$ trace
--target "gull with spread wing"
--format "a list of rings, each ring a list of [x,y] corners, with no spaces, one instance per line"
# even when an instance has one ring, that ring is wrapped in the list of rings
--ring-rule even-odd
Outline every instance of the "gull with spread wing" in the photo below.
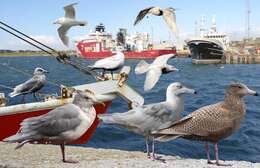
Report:
[[[58,24],[62,25],[58,28],[58,33],[60,38],[64,45],[68,46],[69,44],[69,37],[66,35],[69,29],[73,26],[84,26],[88,23],[85,21],[81,21],[75,20],[75,10],[73,6],[77,4],[78,3],[74,3],[69,5],[68,5],[64,7],[65,12],[65,16],[56,20],[54,23],[54,24]]]
[[[159,7],[150,7],[145,9],[144,9],[140,11],[134,23],[134,25],[138,24],[147,14],[151,14],[157,16],[163,16],[164,19],[166,23],[170,29],[176,36],[177,38],[179,35],[179,33],[176,22],[176,18],[175,11],[177,10],[171,7],[163,9]]]
[[[142,60],[138,63],[135,69],[135,73],[137,74],[141,74],[146,73],[146,77],[144,86],[144,90],[147,91],[152,89],[158,81],[160,78],[161,74],[164,74],[169,73],[174,71],[178,71],[178,69],[171,65],[167,64],[167,61],[170,59],[175,58],[175,55],[173,54],[166,54],[156,58],[151,64],[148,64],[146,61]]]

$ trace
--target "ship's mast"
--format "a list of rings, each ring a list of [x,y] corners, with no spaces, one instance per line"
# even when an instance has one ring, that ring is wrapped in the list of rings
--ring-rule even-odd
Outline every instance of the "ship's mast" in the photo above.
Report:
[[[203,37],[204,37],[206,29],[205,28],[205,24],[206,20],[204,14],[201,18],[200,23],[200,36]]]
[[[216,33],[217,31],[216,21],[216,17],[214,14],[212,18],[211,33]]]
[[[246,0],[246,26],[245,31],[246,29],[247,39],[251,38],[250,37],[250,12],[251,14],[250,5],[250,0]]]

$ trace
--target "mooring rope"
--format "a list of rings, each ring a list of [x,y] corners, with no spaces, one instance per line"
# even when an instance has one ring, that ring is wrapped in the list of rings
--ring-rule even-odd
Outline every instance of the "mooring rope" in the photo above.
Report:
[[[55,55],[52,53],[35,44],[20,36],[12,32],[1,26],[0,27],[3,30],[20,39],[37,48],[43,51],[52,56],[56,57],[56,59],[60,62],[64,64],[68,64],[77,69],[85,74],[91,75],[95,80],[100,79],[99,75],[97,72],[93,71],[88,67],[85,66],[78,62],[72,61],[69,58],[66,53],[63,53],[56,50],[40,42],[16,29],[5,23],[1,21],[0,20],[0,24],[1,24],[10,29],[21,35],[22,35],[39,44],[51,50],[57,54],[58,55]]]
[[[8,64],[4,63],[0,63],[0,65],[4,66],[9,69],[23,74],[29,77],[32,77],[33,75],[29,73],[14,67]],[[57,83],[59,82],[54,81],[46,80],[47,81],[45,82],[58,87],[61,88],[61,84]],[[9,88],[11,88],[10,86]]]
[[[33,41],[49,49],[57,53],[59,52],[54,49],[40,42],[29,36],[14,28],[0,21],[1,24],[5,26],[18,33],[19,33]]]

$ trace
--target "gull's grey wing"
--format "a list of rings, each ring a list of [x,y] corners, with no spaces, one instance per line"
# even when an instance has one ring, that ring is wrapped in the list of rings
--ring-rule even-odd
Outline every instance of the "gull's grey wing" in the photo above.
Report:
[[[146,73],[146,77],[144,85],[144,90],[147,91],[153,88],[160,78],[160,77],[162,73],[162,71],[160,67],[156,67],[158,68],[152,68]]]
[[[66,104],[68,105],[61,106],[55,109],[44,115],[36,117],[25,119],[21,124],[21,133],[26,134],[30,134],[38,136],[41,136],[42,138],[47,137],[57,136],[66,131],[72,130],[76,128],[80,123],[82,121],[76,117],[80,114],[77,112],[81,109],[73,104]]]
[[[66,18],[70,18],[75,19],[75,10],[73,6],[77,4],[78,3],[75,3],[68,5],[64,7],[65,12],[65,16]]]
[[[171,30],[176,36],[177,37],[179,37],[179,33],[176,22],[176,17],[175,12],[170,9],[166,8],[167,9],[163,9],[163,17],[165,21]]]
[[[58,32],[59,36],[62,41],[64,45],[68,46],[69,40],[68,36],[66,35],[68,30],[69,30],[70,26],[64,25],[63,25],[58,28]]]
[[[38,79],[34,77],[21,84],[15,87],[14,90],[17,93],[22,93],[20,94],[33,92],[37,91],[43,87],[44,85],[43,81],[36,80]]]
[[[152,131],[168,127],[173,123],[172,118],[173,113],[172,112],[171,108],[168,107],[165,102],[161,102],[163,103],[159,103],[141,106],[124,113],[115,113],[111,114],[99,115],[99,118],[106,123],[110,123],[117,124],[128,129],[140,134],[146,134]]]
[[[146,8],[140,11],[136,18],[135,23],[134,21],[134,25],[138,24],[149,12],[150,9],[154,8],[155,7],[151,7],[147,8]]]
[[[169,59],[175,58],[177,56],[173,54],[165,54],[163,55],[162,55],[158,57],[154,60],[152,64],[154,64],[165,65]]]
[[[142,60],[136,65],[135,70],[135,74],[139,75],[140,74],[146,73],[149,69],[149,65],[150,66],[145,60]]]
[[[116,53],[115,55],[102,59],[99,60],[95,62],[93,66],[90,67],[95,68],[103,68],[108,69],[118,66],[121,62],[120,63],[121,58],[120,57],[119,59],[117,54],[123,54],[121,53]]]

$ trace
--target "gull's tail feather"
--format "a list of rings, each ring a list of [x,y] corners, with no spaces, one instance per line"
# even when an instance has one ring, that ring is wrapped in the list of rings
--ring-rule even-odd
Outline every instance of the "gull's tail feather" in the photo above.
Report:
[[[165,142],[177,139],[178,138],[182,136],[180,135],[153,135],[155,136],[155,140],[163,142]]]
[[[28,139],[30,140],[25,140],[18,144],[15,148],[16,149],[14,150],[19,149],[25,145],[25,144],[30,142],[32,140]]]
[[[87,24],[87,22],[85,21],[77,21],[79,22],[79,26],[86,26]]]
[[[14,143],[15,142],[21,142],[25,140],[27,140],[29,135],[27,135],[18,133],[16,134],[11,136],[4,139],[3,141],[6,142]]]
[[[17,93],[16,91],[14,91],[8,94],[10,98],[11,97],[14,97],[19,95],[21,93]]]
[[[112,115],[108,114],[100,114],[99,113],[98,118],[104,122],[104,123],[108,123],[113,124],[111,123],[116,123],[116,122]]]
[[[147,72],[149,67],[149,65],[146,61],[142,60],[136,65],[135,69],[135,73],[138,74],[142,74]]]
[[[19,144],[14,148],[17,149],[18,149],[22,147],[27,143],[33,141],[31,140],[36,139],[38,138],[34,138],[32,137],[36,137],[30,133],[18,133],[16,134],[11,136],[4,139],[3,142],[14,143],[18,142]]]

